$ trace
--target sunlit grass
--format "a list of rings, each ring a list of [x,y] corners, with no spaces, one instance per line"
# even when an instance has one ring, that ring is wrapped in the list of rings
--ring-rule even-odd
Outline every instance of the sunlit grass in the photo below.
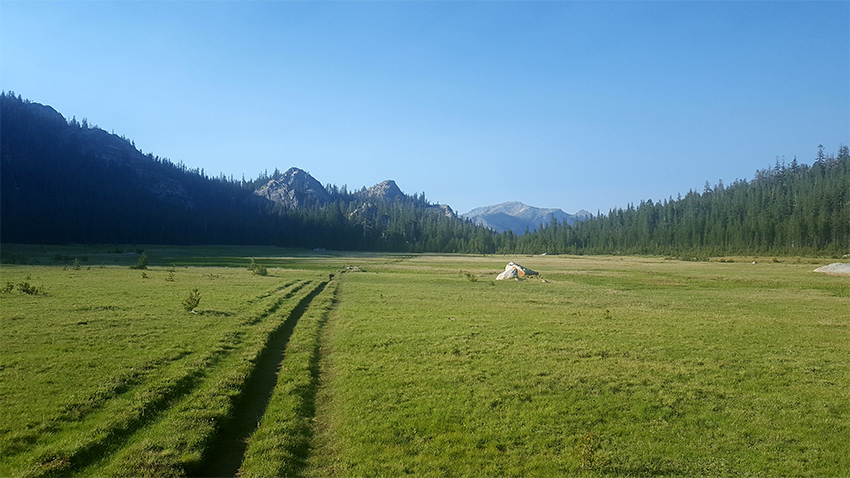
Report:
[[[310,253],[272,248],[144,247],[151,267],[133,271],[138,254],[121,253],[119,265],[98,265],[95,260],[120,253],[90,249],[21,247],[13,252],[39,265],[2,265],[0,284],[30,282],[41,291],[33,295],[13,291],[0,294],[0,476],[177,476],[199,472],[270,337],[298,303],[311,302],[292,334],[266,415],[250,440],[241,472],[247,476],[302,473],[311,476],[475,476],[666,475],[847,476],[850,465],[850,279],[811,273],[819,265],[796,259],[725,258],[734,262],[682,262],[656,258],[535,256],[522,257]],[[493,280],[511,259],[541,273],[539,277],[518,282]],[[183,301],[196,287],[202,296],[195,314],[185,311]],[[50,263],[57,254],[64,259],[86,255],[81,268]],[[246,270],[251,259],[269,268],[267,277]],[[331,273],[337,280],[320,289]]]
[[[850,393],[845,385],[850,380],[847,281],[814,275],[809,265],[687,263],[649,259],[593,258],[526,258],[523,265],[539,271],[546,281],[490,282],[506,260],[420,257],[370,273],[344,275],[339,308],[329,325],[318,416],[319,443],[311,472],[316,476],[461,475],[556,476],[587,472],[602,474],[744,474],[838,476],[850,471]],[[593,435],[592,460],[582,459],[582,437]],[[482,273],[481,281],[470,282],[458,269]]]
[[[227,417],[232,396],[238,394],[250,367],[243,364],[264,347],[266,335],[287,317],[288,310],[315,287],[308,281],[316,276],[272,269],[268,277],[261,277],[241,268],[152,268],[142,271],[121,267],[98,267],[80,270],[35,266],[3,266],[3,280],[14,283],[24,277],[42,286],[44,293],[29,295],[12,291],[2,295],[3,341],[0,422],[2,426],[2,475],[67,473],[106,453],[111,453],[121,442],[186,395],[189,406],[203,410],[205,423],[212,427],[203,440],[209,440],[219,421]],[[186,312],[182,303],[189,291],[197,288],[202,294],[196,313]],[[174,412],[178,418],[166,422],[160,437],[169,436],[188,415]],[[203,443],[194,449],[195,459],[203,452]]]
[[[302,317],[287,346],[285,360],[278,374],[278,382],[262,421],[256,431],[249,439],[244,461],[238,474],[245,477],[299,476],[309,454],[312,435],[312,423],[315,413],[315,397],[317,386],[319,354],[322,331],[334,302],[337,282],[332,282],[311,304],[310,308]]]

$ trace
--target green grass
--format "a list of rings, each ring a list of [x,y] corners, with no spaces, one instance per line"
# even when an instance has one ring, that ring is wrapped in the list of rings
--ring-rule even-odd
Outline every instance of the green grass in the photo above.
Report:
[[[244,460],[239,471],[241,477],[296,476],[302,471],[309,451],[312,428],[311,423],[315,413],[315,398],[317,386],[319,351],[322,330],[334,301],[337,283],[333,283],[313,303],[308,311],[299,321],[298,327],[292,336],[287,347],[285,360],[280,370],[276,388],[260,425],[250,438]]]
[[[204,381],[183,399],[170,405],[158,420],[136,435],[108,460],[102,460],[94,465],[81,471],[79,476],[147,476],[152,477],[193,475],[202,469],[204,455],[232,412],[234,403],[243,389],[272,335],[288,317],[297,304],[301,303],[318,287],[318,283],[305,283],[303,288],[292,287],[292,295],[284,295],[276,304],[284,304],[288,301],[290,305],[278,307],[272,314],[250,320],[253,326],[245,335],[244,341],[218,363],[209,363],[204,370]]]
[[[526,257],[311,253],[274,248],[142,246],[151,267],[134,271],[136,246],[89,247],[4,246],[3,257],[20,263],[0,267],[0,284],[30,282],[40,293],[0,292],[0,476],[185,476],[218,474],[215,457],[234,440],[248,446],[228,469],[246,476],[693,476],[848,476],[850,466],[850,279],[811,273],[820,263],[792,259],[724,258],[724,262],[680,262],[657,258],[540,256]],[[540,272],[540,277],[517,282],[492,280],[510,259]],[[185,311],[183,301],[196,287],[202,296],[195,314]],[[246,270],[251,259],[268,268],[269,277]]]
[[[549,283],[533,279],[520,282],[490,282],[506,258],[417,258],[372,273],[346,274],[340,288],[340,305],[329,324],[322,365],[325,381],[319,394],[317,447],[308,470],[312,476],[472,476],[655,475],[845,476],[850,470],[850,339],[847,279],[811,274],[812,265],[696,263],[626,258],[528,258],[519,262],[540,272]],[[480,274],[482,279],[471,283],[459,270]],[[581,440],[592,435],[592,447]]]
[[[71,269],[76,258],[83,269],[105,266],[131,266],[137,263],[141,253],[147,254],[150,266],[170,267],[247,267],[253,259],[259,265],[297,270],[324,272],[339,270],[351,265],[386,265],[411,257],[411,254],[327,251],[319,253],[302,249],[281,248],[270,246],[185,246],[139,245],[73,246],[3,244],[0,256],[3,264],[59,266]]]
[[[57,267],[3,266],[2,280],[16,282],[22,277],[42,286],[46,294],[28,295],[14,291],[2,295],[3,341],[0,423],[2,427],[0,474],[38,476],[84,471],[83,475],[114,473],[120,468],[134,475],[147,474],[143,465],[121,462],[119,448],[144,436],[152,447],[180,451],[167,465],[175,469],[190,467],[203,455],[204,447],[224,419],[270,333],[286,320],[290,311],[320,284],[317,275],[274,270],[266,278],[238,268],[177,268],[173,273],[155,268],[142,271],[111,267],[72,271]],[[185,311],[181,304],[190,290],[196,288],[203,294],[196,315]],[[118,455],[117,468],[107,462],[89,470],[89,464]],[[187,433],[175,433],[185,421]],[[161,475],[162,469],[153,469],[152,475]],[[208,429],[196,426],[203,421]],[[198,411],[193,418],[190,409]]]

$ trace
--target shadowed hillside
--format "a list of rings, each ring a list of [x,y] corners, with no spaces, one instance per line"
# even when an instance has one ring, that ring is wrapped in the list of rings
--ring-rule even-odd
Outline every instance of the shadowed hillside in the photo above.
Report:
[[[458,218],[448,206],[428,204],[424,194],[408,196],[391,180],[358,192],[349,192],[346,186],[323,185],[305,171],[293,167],[284,173],[262,174],[254,181],[207,177],[203,169],[189,169],[185,165],[138,150],[133,142],[75,118],[67,120],[53,108],[26,100],[10,92],[0,95],[2,179],[0,203],[0,239],[6,243],[55,243],[267,244],[280,246],[353,250],[460,252],[494,251],[495,233]]]

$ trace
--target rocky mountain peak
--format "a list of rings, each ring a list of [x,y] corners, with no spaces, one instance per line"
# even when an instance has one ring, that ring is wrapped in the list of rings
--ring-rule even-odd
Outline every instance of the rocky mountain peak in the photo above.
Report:
[[[364,192],[364,196],[368,198],[383,200],[394,200],[398,198],[404,198],[404,194],[393,180],[386,180],[370,188]]]
[[[306,171],[294,167],[289,169],[278,179],[273,179],[255,191],[254,195],[289,208],[296,208],[312,204],[325,204],[331,201],[330,196],[322,185]]]

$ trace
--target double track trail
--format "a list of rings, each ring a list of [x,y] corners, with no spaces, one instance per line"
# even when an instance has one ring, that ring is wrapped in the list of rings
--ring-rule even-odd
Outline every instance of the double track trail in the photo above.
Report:
[[[328,276],[308,275],[304,279],[284,281],[246,301],[240,312],[228,318],[230,325],[217,328],[215,334],[196,336],[195,343],[163,351],[153,359],[138,363],[128,370],[116,370],[114,378],[93,393],[78,397],[44,420],[3,440],[4,470],[13,476],[42,477],[63,476],[234,476],[241,466],[248,439],[261,421],[277,381],[277,375],[289,341],[301,318],[332,281]]]
[[[327,282],[320,283],[291,310],[287,319],[280,327],[271,333],[265,348],[260,354],[251,376],[247,381],[244,391],[237,400],[231,417],[227,420],[195,474],[202,477],[212,477],[235,476],[241,467],[250,436],[257,429],[263,418],[278,380],[278,373],[285,356],[288,343],[297,324],[314,299],[324,290]]]

